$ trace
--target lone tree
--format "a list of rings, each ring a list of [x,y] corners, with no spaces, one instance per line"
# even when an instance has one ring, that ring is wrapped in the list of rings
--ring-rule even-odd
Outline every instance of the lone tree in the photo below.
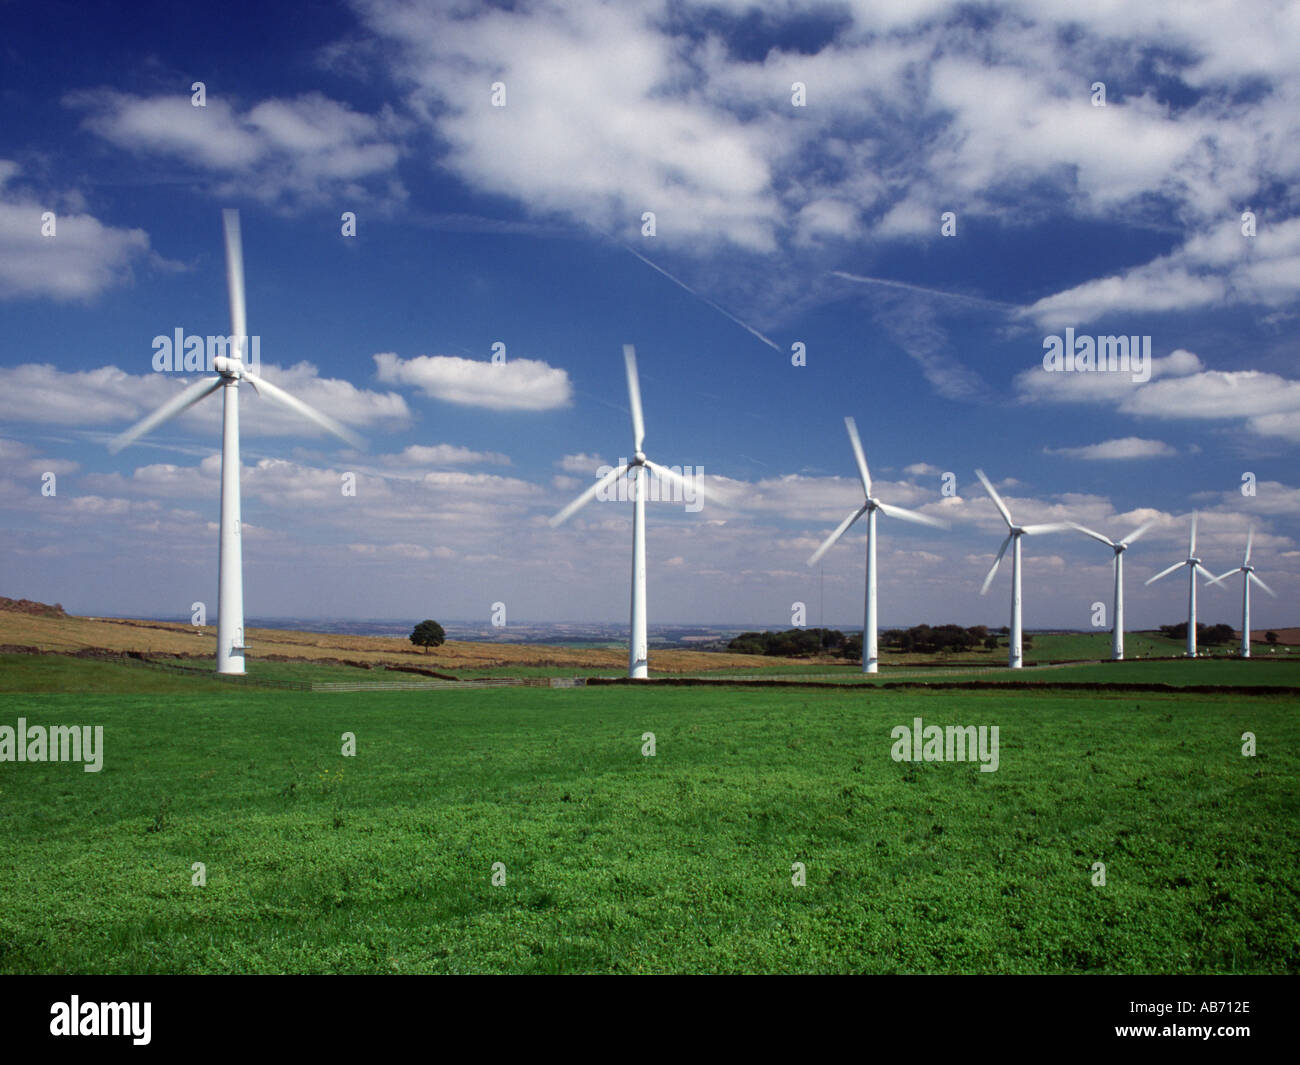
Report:
[[[445,641],[446,637],[444,629],[436,620],[427,619],[417,624],[409,638],[413,645],[424,647],[427,655],[428,648],[442,645]]]
[[[1275,645],[1279,639],[1277,632],[1270,630],[1265,633],[1265,640],[1270,645]]]

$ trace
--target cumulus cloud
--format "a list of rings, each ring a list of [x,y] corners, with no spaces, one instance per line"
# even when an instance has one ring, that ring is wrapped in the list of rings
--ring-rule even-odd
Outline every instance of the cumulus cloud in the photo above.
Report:
[[[42,198],[31,190],[18,187],[19,165],[9,160],[0,160],[0,298],[41,297],[83,301],[131,280],[135,266],[149,257],[150,239],[142,229],[109,227],[86,212],[82,199],[71,192],[54,193]],[[43,235],[44,213],[54,212],[53,236]]]
[[[28,444],[12,439],[0,438],[0,463],[9,474],[27,474],[40,476],[48,472],[58,475],[75,472],[80,468],[80,464],[72,460],[49,457],[43,457],[37,449]]]
[[[1002,192],[1050,185],[1052,209],[1088,216],[1118,212],[1154,193],[1207,220],[1259,186],[1261,173],[1294,173],[1300,161],[1287,139],[1298,123],[1286,105],[1297,97],[1297,71],[1281,58],[1300,43],[1300,20],[1280,8],[1267,18],[1248,16],[1228,4],[1151,3],[1137,14],[1109,1],[1074,10],[1032,0],[1003,4],[976,25],[957,1],[892,6],[856,2],[817,12],[798,5],[767,5],[756,23],[749,4],[654,0],[615,6],[595,2],[467,9],[394,0],[364,0],[356,9],[373,36],[357,42],[358,53],[386,45],[411,107],[448,145],[441,161],[474,187],[509,196],[537,210],[624,232],[634,230],[644,209],[662,211],[663,229],[698,245],[724,243],[765,252],[787,238],[798,244],[876,234],[933,233],[943,200],[977,212],[1023,213],[1027,199]],[[1152,46],[1160,46],[1165,74],[1195,89],[1191,103],[1176,107],[1155,96],[1143,67]],[[1088,89],[1100,69],[1113,73],[1107,107],[1093,107]],[[1273,91],[1244,104],[1235,89],[1264,80]],[[492,108],[488,86],[503,83],[508,105]],[[797,20],[805,38],[795,47],[781,31]],[[792,107],[791,86],[806,86],[807,107]],[[751,49],[735,45],[746,35],[760,38]],[[522,165],[499,166],[505,152]],[[709,13],[706,32],[691,31]]]
[[[378,206],[401,200],[406,195],[394,172],[401,154],[400,138],[403,125],[389,109],[367,116],[316,91],[286,99],[270,98],[243,110],[223,98],[211,96],[203,107],[194,107],[188,94],[145,97],[104,89],[71,92],[63,99],[66,106],[86,113],[84,127],[118,147],[138,154],[169,157],[213,176],[212,193],[223,198],[248,193],[266,204],[289,208],[309,206],[347,196],[363,196]]]
[[[499,410],[546,411],[566,406],[571,402],[572,388],[567,372],[539,360],[511,359],[501,364],[449,356],[419,356],[405,360],[393,353],[374,354],[378,379],[384,383],[407,385],[420,389],[430,397],[461,405]]]
[[[1075,447],[1055,448],[1044,448],[1045,453],[1087,460],[1120,460],[1167,457],[1177,454],[1177,450],[1162,441],[1132,437],[1112,439],[1093,444]]]
[[[1081,324],[1108,314],[1166,312],[1241,303],[1275,307],[1291,305],[1300,291],[1300,218],[1274,222],[1267,220],[1256,223],[1256,236],[1246,236],[1240,219],[1235,218],[1195,233],[1175,252],[1120,273],[1087,282],[1039,300],[1020,313],[1049,329]]]
[[[1134,416],[1207,421],[1241,422],[1259,435],[1300,443],[1300,381],[1261,371],[1219,371],[1207,369],[1196,354],[1180,349],[1165,357],[1153,359],[1151,379],[1144,383],[1134,382],[1127,373],[1096,372],[1052,373],[1039,367],[1020,372],[1014,382],[1021,400],[1032,402],[1104,404]]]
[[[597,469],[608,464],[598,455],[583,453],[578,453],[564,456],[555,463],[557,467],[567,472],[592,477]]]
[[[399,0],[354,0],[363,33],[328,50],[334,69],[367,70],[382,56],[407,111],[437,145],[428,163],[457,176],[467,187],[513,200],[536,223],[567,224],[639,242],[643,211],[655,212],[658,240],[691,291],[734,308],[738,320],[774,324],[773,295],[789,282],[770,263],[798,257],[799,270],[835,270],[873,244],[935,240],[942,211],[1018,226],[1044,218],[1147,224],[1159,213],[1191,234],[1183,246],[1150,261],[1080,281],[1021,308],[1021,318],[1054,328],[1115,312],[1168,313],[1254,301],[1277,308],[1293,304],[1300,281],[1300,250],[1287,249],[1294,205],[1267,190],[1296,187],[1300,169],[1300,69],[1283,58],[1300,48],[1300,19],[1285,5],[1252,14],[1220,0],[1203,4],[1101,2],[1070,10],[1039,0],[1010,0],[975,20],[958,0],[902,4],[854,2],[818,9],[791,3],[764,4],[761,19],[741,0],[648,0],[615,6],[594,0],[472,8]],[[987,391],[916,308],[888,306],[874,314],[946,398],[975,399]],[[1205,259],[1203,235],[1231,226],[1251,198],[1270,201],[1273,213],[1248,252],[1239,234],[1230,259]],[[1106,107],[1094,107],[1089,86],[1103,75],[1109,86]],[[791,106],[794,83],[805,87],[807,107]],[[492,85],[504,86],[505,106],[492,106]],[[711,271],[705,264],[721,254],[728,269]],[[1160,54],[1158,86],[1151,71],[1151,55]]]
[[[131,374],[112,365],[84,371],[64,371],[47,364],[28,363],[0,369],[0,420],[20,424],[55,424],[70,427],[111,427],[122,430],[172,398],[188,378],[164,373]],[[342,379],[321,377],[315,365],[304,361],[284,368],[263,362],[261,375],[303,401],[349,426],[403,427],[411,421],[410,412],[403,397],[393,392],[382,393],[361,389]],[[294,412],[241,387],[241,435],[319,437],[323,431]],[[221,397],[209,397],[184,413],[160,431],[174,435],[178,430],[218,436],[221,419]]]
[[[399,465],[418,466],[512,465],[511,459],[503,453],[476,451],[466,447],[444,443],[435,445],[410,445],[397,455],[384,456],[384,461]]]

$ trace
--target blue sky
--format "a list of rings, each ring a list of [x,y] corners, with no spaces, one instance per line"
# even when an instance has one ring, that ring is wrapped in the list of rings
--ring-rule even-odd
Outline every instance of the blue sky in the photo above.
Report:
[[[76,613],[179,614],[215,598],[220,404],[215,397],[113,458],[106,442],[183,386],[150,366],[155,335],[228,333],[220,208],[241,209],[250,331],[260,337],[263,374],[367,437],[356,452],[242,389],[246,600],[249,615],[486,618],[499,600],[514,619],[625,620],[631,531],[627,504],[597,502],[557,530],[545,520],[631,448],[620,348],[636,344],[653,460],[703,469],[714,497],[696,514],[668,502],[649,507],[650,621],[789,624],[793,601],[820,613],[818,574],[803,562],[860,497],[842,417],[856,416],[882,499],[949,519],[949,533],[881,520],[882,624],[1006,622],[1006,573],[982,599],[977,591],[1001,539],[1000,521],[972,474],[984,467],[1023,522],[1072,519],[1116,537],[1153,518],[1161,522],[1128,556],[1130,627],[1178,620],[1186,585],[1140,581],[1184,555],[1190,511],[1202,511],[1200,554],[1215,573],[1237,565],[1253,524],[1256,566],[1280,598],[1253,597],[1255,625],[1291,625],[1300,578],[1300,382],[1293,341],[1299,280],[1300,15],[1293,4],[1091,4],[1062,16],[1059,4],[829,4],[646,2],[487,5],[364,1],[297,16],[260,6],[7,4],[0,148],[0,521],[9,542],[1,594],[59,601]],[[1109,553],[1073,533],[1026,540],[1026,626],[1084,628],[1109,591]],[[1069,327],[1079,336],[1151,336],[1153,375],[1046,372],[1043,341]],[[860,625],[864,532],[856,529],[823,560],[826,621]],[[1204,592],[1201,620],[1237,620],[1239,587]]]

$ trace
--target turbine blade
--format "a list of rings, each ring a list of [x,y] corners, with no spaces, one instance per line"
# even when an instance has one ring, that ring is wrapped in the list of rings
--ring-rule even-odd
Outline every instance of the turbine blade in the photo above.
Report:
[[[1195,571],[1203,577],[1206,578],[1209,583],[1217,583],[1217,579],[1207,568],[1197,563],[1194,567]]]
[[[331,417],[314,408],[263,378],[259,377],[255,389],[259,395],[264,395],[291,409],[357,449],[363,449],[366,443],[360,436]]]
[[[976,474],[998,509],[1009,529],[1014,525],[1008,509],[982,470],[976,469]]]
[[[1245,555],[1243,565],[1249,565],[1253,541],[1253,526],[1251,526],[1248,531],[1248,536]]]
[[[113,439],[109,445],[109,452],[116,454],[139,438],[176,416],[222,386],[223,378],[219,377],[204,378],[191,384],[152,413]]]
[[[1145,585],[1149,585],[1176,571],[1187,564],[1184,562],[1178,562],[1145,581]]]
[[[617,467],[595,482],[584,492],[549,520],[552,527],[556,527],[564,522],[578,510],[584,506],[601,491],[610,485],[627,472],[629,466],[625,465]]]
[[[1028,525],[1022,527],[1022,531],[1026,534],[1031,535],[1038,535],[1069,530],[1072,526],[1068,523],[1064,522],[1053,522]]]
[[[862,485],[867,498],[871,497],[871,479],[864,451],[854,419],[850,416],[845,418],[845,423],[854,453]]]
[[[714,494],[704,488],[702,476],[696,478],[694,482],[668,467],[663,466],[647,459],[645,463],[646,467],[652,470],[660,477],[682,487],[684,492],[690,491],[712,501],[718,501]]]
[[[1101,534],[1074,522],[1068,522],[1068,527],[1072,528],[1112,548],[1118,546],[1107,537]]]
[[[949,523],[916,511],[891,505],[881,503],[877,505],[881,511],[888,516],[915,523],[922,524],[942,529],[950,529]]]
[[[1002,559],[1013,537],[1010,533],[1003,542],[993,565],[985,579],[980,594],[982,595],[986,593],[999,568]]]
[[[850,513],[820,546],[816,551],[807,561],[808,566],[814,566],[824,555],[842,536],[859,517],[867,511],[867,503]]]
[[[1207,586],[1210,584],[1216,584],[1220,583],[1230,576],[1238,572],[1242,572],[1242,569],[1239,567],[1216,577],[1214,577],[1207,582]]]
[[[1192,517],[1189,545],[1189,558],[1195,556],[1195,549],[1198,521],[1198,512],[1194,511]]]
[[[645,434],[643,415],[634,345],[628,344],[623,347],[634,439],[634,452],[642,451]]]
[[[1140,526],[1120,542],[1126,546],[1129,546],[1157,524],[1159,520],[1153,519]]]
[[[1252,572],[1248,574],[1248,580],[1252,580],[1270,595],[1276,598],[1276,593],[1261,579]]]
[[[245,292],[241,234],[238,209],[224,209],[223,214],[228,290],[232,334],[236,343],[235,357],[243,360],[246,331]]]

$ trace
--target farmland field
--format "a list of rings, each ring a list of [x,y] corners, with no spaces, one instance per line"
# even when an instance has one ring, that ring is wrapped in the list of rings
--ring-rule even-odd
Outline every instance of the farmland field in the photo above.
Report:
[[[134,665],[54,656],[0,657],[0,723],[104,725],[104,769],[86,774],[78,764],[0,762],[0,973],[384,972],[1300,972],[1300,797],[1300,732],[1295,695],[1251,694],[1240,674],[1208,682],[1242,685],[1230,694],[1017,688],[987,690],[608,687],[326,694],[246,687]],[[999,769],[984,774],[976,762],[894,762],[890,731],[917,716],[929,723],[999,726]],[[1061,669],[1160,676],[1240,667],[1280,685],[1297,683],[1291,663],[1147,663]],[[356,734],[356,757],[341,756],[343,733]],[[1242,733],[1257,736],[1257,754],[1243,757]],[[806,885],[792,884],[793,863],[804,863]],[[206,885],[192,884],[194,862],[205,866]],[[1105,863],[1106,884],[1094,884],[1094,862]],[[645,732],[654,733],[655,754],[642,755]]]

